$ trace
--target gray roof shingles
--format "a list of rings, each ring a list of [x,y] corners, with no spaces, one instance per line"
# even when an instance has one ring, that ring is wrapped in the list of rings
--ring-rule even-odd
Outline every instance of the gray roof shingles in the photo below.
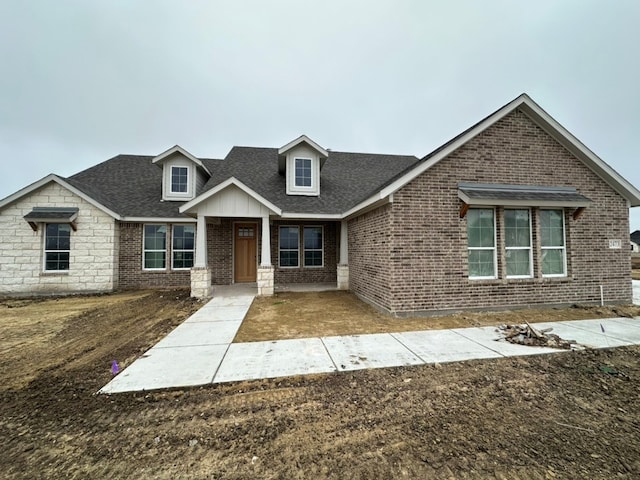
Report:
[[[286,212],[306,214],[341,214],[371,196],[391,179],[420,161],[414,156],[330,152],[321,172],[320,197],[286,195],[286,178],[278,172],[278,148],[233,147],[224,160],[200,159],[212,175],[198,195],[233,177]],[[119,155],[113,158],[74,175],[66,179],[69,183],[114,212],[124,217],[177,218],[186,216],[179,213],[179,208],[184,202],[162,201],[162,166],[152,163],[153,156]]]

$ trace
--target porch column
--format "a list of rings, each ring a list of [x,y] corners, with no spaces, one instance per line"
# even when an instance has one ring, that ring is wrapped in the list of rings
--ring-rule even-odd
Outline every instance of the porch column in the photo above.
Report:
[[[190,274],[191,284],[191,296],[199,298],[207,298],[212,296],[211,271],[208,267],[207,262],[207,242],[206,219],[205,215],[198,215],[197,220],[195,253],[194,266],[191,270]]]
[[[348,253],[348,222],[344,219],[341,223],[340,234],[340,248],[339,263],[337,267],[337,288],[340,290],[349,290],[349,276]]]
[[[269,217],[262,217],[262,225],[261,248],[261,260],[260,267],[271,267],[271,257],[270,234],[270,230]]]
[[[196,246],[194,267],[199,268],[207,268],[207,242],[206,221],[206,217],[203,215],[198,215],[197,219],[196,242]]]
[[[261,250],[261,261],[257,273],[257,279],[258,295],[265,296],[270,296],[274,294],[274,267],[272,266],[271,259],[270,229],[269,216],[262,216]]]

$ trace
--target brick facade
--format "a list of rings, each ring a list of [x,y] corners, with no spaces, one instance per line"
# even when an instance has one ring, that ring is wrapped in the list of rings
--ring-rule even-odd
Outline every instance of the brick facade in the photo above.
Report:
[[[151,271],[142,269],[143,257],[143,224],[124,222],[119,225],[120,234],[119,251],[119,286],[124,289],[135,288],[164,287],[186,287],[190,285],[190,270],[171,270],[171,224],[168,224],[167,239],[166,269],[161,271],[155,270]]]
[[[394,194],[392,204],[361,216],[349,222],[349,251],[352,290],[365,299],[396,314],[469,308],[492,308],[549,304],[593,303],[600,301],[600,284],[604,290],[604,300],[609,303],[631,303],[630,259],[628,249],[609,249],[608,239],[626,240],[629,230],[627,201],[520,111],[516,110],[490,127]],[[568,272],[566,278],[542,278],[540,268],[540,243],[538,238],[537,209],[532,209],[534,279],[506,279],[502,235],[502,208],[496,208],[498,247],[498,279],[481,281],[468,279],[466,218],[459,218],[460,204],[457,194],[457,182],[496,183],[547,186],[572,186],[594,202],[576,221],[571,217],[572,209],[565,209],[565,218]],[[383,260],[388,251],[387,264]]]
[[[272,262],[275,267],[275,285],[293,283],[337,283],[337,270],[339,234],[339,222],[325,222],[309,220],[310,221],[273,221],[271,227],[271,256]],[[298,268],[283,268],[279,266],[279,226],[299,226],[300,238],[300,259]],[[324,263],[323,267],[303,267],[303,226],[323,226]]]

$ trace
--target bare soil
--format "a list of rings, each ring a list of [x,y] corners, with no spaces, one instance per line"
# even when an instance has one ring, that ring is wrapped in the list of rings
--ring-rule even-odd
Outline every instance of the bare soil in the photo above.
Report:
[[[571,308],[545,308],[495,312],[465,312],[448,315],[418,318],[395,318],[380,312],[361,301],[351,293],[343,291],[331,292],[297,292],[279,293],[272,297],[256,298],[253,303],[233,342],[262,341],[280,339],[392,332],[514,324],[568,320],[640,316],[640,306],[575,306]]]
[[[0,382],[0,465],[3,478],[270,479],[469,478],[524,479],[583,478],[587,479],[640,478],[640,347],[635,347],[414,367],[386,369],[238,383],[188,389],[107,396],[94,393],[112,377],[108,369],[113,358],[125,366],[200,306],[183,291],[152,291],[93,297],[0,301],[0,346],[3,355]]]

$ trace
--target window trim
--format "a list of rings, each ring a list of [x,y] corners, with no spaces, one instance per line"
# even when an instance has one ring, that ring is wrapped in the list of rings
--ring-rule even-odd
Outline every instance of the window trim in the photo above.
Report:
[[[189,166],[181,165],[171,165],[169,175],[169,194],[173,196],[190,196],[190,170]],[[186,191],[183,192],[174,190],[173,173],[174,169],[186,169]]]
[[[175,258],[174,254],[177,252],[193,252],[193,264],[195,264],[196,237],[196,226],[193,224],[171,224],[171,270],[176,271],[187,271],[194,267],[193,266],[189,267],[175,267],[174,264]],[[193,228],[194,242],[193,249],[175,249],[175,226],[182,227],[189,227]]]
[[[505,208],[502,215],[503,221],[503,229],[505,233],[503,242],[505,255],[504,262],[505,279],[526,279],[533,278],[534,275],[533,270],[533,248],[532,225],[532,221],[531,208]],[[507,211],[519,211],[517,210],[528,211],[529,235],[529,247],[507,247],[506,229],[507,228],[505,215]],[[529,250],[529,275],[508,275],[507,261],[506,255],[508,251],[515,251],[518,250]]]
[[[496,207],[485,207],[479,206],[468,209],[470,210],[491,210],[493,213],[493,224],[494,242],[494,246],[490,248],[486,247],[469,247],[468,230],[468,215],[467,218],[467,223],[466,227],[467,233],[467,276],[469,280],[477,281],[478,280],[494,280],[498,279],[497,250],[497,240]],[[485,251],[488,250],[493,250],[494,276],[471,276],[468,260],[469,260],[469,251]]]
[[[313,159],[309,157],[294,157],[293,162],[293,166],[294,170],[293,175],[293,185],[295,189],[308,190],[314,190],[314,180],[313,163]],[[310,185],[298,185],[297,166],[298,160],[305,161],[309,161],[309,179]]]
[[[300,226],[298,225],[278,225],[278,268],[285,269],[297,269],[301,268],[300,263]],[[297,231],[297,247],[295,251],[297,251],[297,265],[293,266],[289,265],[283,266],[281,263],[281,253],[283,250],[281,246],[281,228],[295,228]],[[293,249],[285,249],[285,251],[294,251]]]
[[[166,271],[168,266],[167,257],[167,245],[168,237],[169,225],[165,223],[144,223],[142,229],[142,271],[157,272]],[[165,226],[165,247],[163,250],[157,249],[151,249],[147,250],[145,247],[146,241],[146,226]],[[148,252],[164,252],[165,256],[164,267],[160,268],[148,268],[145,266],[146,254]]]
[[[70,270],[71,258],[70,254],[71,250],[71,233],[72,229],[71,225],[67,223],[54,222],[44,223],[43,233],[44,231],[43,240],[43,263],[42,267],[44,273],[68,273]],[[47,231],[49,225],[69,225],[69,250],[51,250],[47,249]],[[68,269],[47,269],[47,253],[67,253],[69,257],[68,260]]]
[[[303,235],[301,240],[302,244],[302,263],[303,268],[309,268],[313,269],[324,268],[324,262],[325,258],[324,251],[324,225],[303,225]],[[306,259],[304,254],[307,250],[304,243],[305,241],[304,234],[304,230],[307,228],[319,228],[321,236],[321,249],[310,249],[307,251],[320,251],[322,256],[322,261],[321,265],[306,265]]]
[[[564,208],[541,208],[539,211],[540,244],[540,273],[543,278],[564,278],[568,276],[567,259],[567,250],[566,227],[565,211]],[[558,211],[562,214],[560,216],[562,220],[562,232],[563,244],[561,247],[555,246],[542,246],[542,224],[541,217],[543,211]],[[542,256],[544,250],[557,250],[561,249],[563,256],[563,274],[543,274],[543,260]]]

